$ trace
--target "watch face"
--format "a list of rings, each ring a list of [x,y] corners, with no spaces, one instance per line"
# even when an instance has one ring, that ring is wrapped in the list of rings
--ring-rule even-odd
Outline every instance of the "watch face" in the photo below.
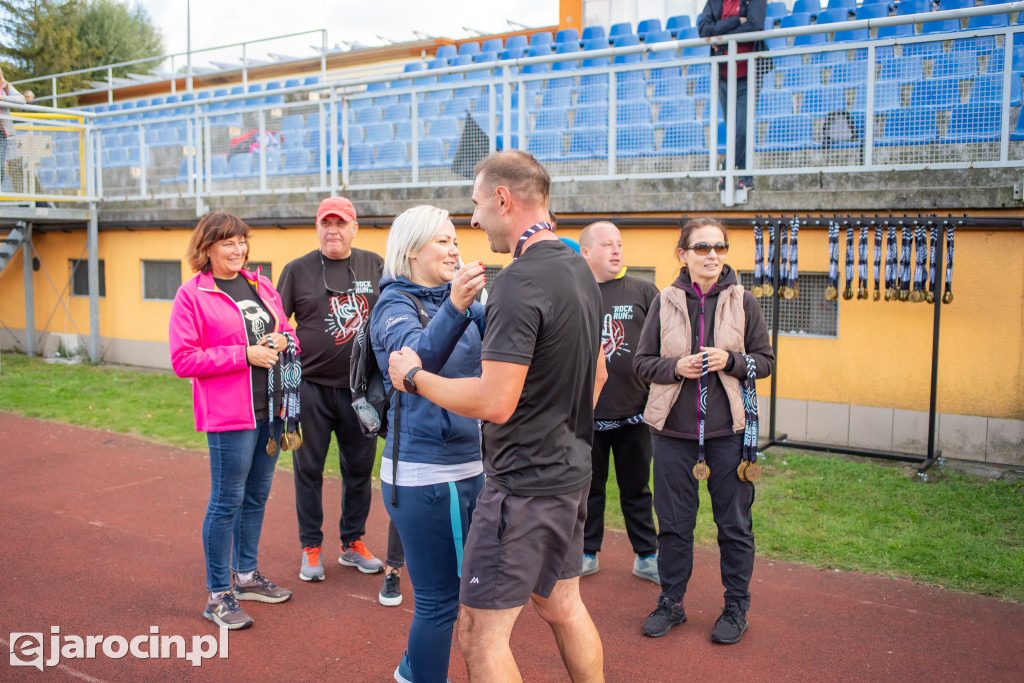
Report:
[[[407,376],[403,379],[403,385],[407,392],[415,394],[416,392],[416,385],[414,380],[411,377]]]

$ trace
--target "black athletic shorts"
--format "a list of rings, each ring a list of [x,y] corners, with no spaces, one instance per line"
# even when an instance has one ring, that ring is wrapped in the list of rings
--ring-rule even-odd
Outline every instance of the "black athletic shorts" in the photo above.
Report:
[[[526,497],[509,495],[485,485],[479,496],[464,550],[459,602],[469,607],[481,609],[508,609],[525,605],[532,592],[544,598],[549,597],[557,581],[579,576],[582,571],[584,522],[586,518],[589,486],[584,486],[581,490],[561,495]]]

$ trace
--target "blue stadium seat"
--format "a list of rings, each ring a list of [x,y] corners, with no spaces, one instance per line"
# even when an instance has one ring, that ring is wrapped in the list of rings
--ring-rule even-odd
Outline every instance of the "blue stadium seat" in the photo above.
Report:
[[[481,51],[479,42],[471,41],[470,42],[466,42],[460,45],[458,49],[458,55],[461,56],[469,55],[471,56],[477,54]]]
[[[607,46],[608,42],[605,29],[601,24],[584,28],[580,38],[583,43],[593,39],[600,39],[604,41],[605,46]]]
[[[788,15],[783,17],[780,22],[780,28],[790,28],[794,27],[807,26],[811,24],[811,15],[805,11],[798,11],[794,9],[794,11]]]
[[[382,112],[381,108],[377,106],[363,108],[357,111],[357,122],[363,125],[375,123],[380,123],[382,120]],[[311,114],[307,119],[307,128],[310,128],[310,120],[315,116]]]
[[[366,92],[376,92],[386,90],[389,88],[388,83],[384,81],[379,82],[374,82],[367,84]]]
[[[830,85],[863,83],[866,81],[868,65],[866,61],[854,61],[832,65],[829,80]]]
[[[692,24],[691,19],[688,15],[674,15],[676,16],[669,17],[664,28],[671,32],[674,38],[680,30],[691,28]],[[785,3],[777,3],[781,5]]]
[[[812,17],[817,17],[821,10],[820,0],[796,0],[793,5],[791,14],[800,13],[805,13]]]
[[[617,83],[616,90],[617,99],[621,102],[633,100],[641,100],[646,99],[646,85],[644,81],[632,80],[629,80]]]
[[[876,39],[903,37],[915,35],[913,25],[905,24],[907,25],[883,26],[879,28],[876,34]],[[908,46],[904,45],[904,49]]]
[[[607,158],[608,142],[608,133],[606,129],[587,129],[585,130],[574,130],[570,136],[568,152],[564,155],[564,159],[575,160],[581,160],[599,158]]]
[[[970,104],[994,102],[1001,102],[1003,97],[1003,74],[993,73],[980,75],[974,79],[969,99]],[[1011,88],[1010,103],[1011,107],[1019,107],[1022,103],[1022,95],[1021,80],[1019,76],[1013,76],[1010,80]]]
[[[786,115],[791,115],[794,113],[793,102],[793,96],[789,91],[783,90],[767,90],[761,92],[756,107],[756,115],[759,120],[769,118]]]
[[[428,70],[444,68],[448,65],[448,60],[445,58],[435,58],[428,61],[427,66]]]
[[[561,132],[544,131],[542,132],[536,132],[530,135],[527,145],[527,151],[540,161],[549,161],[559,159],[563,153],[562,147],[563,141]]]
[[[454,45],[442,45],[438,47],[435,53],[435,58],[450,60],[456,56],[458,52],[458,48]]]
[[[349,149],[348,158],[350,169],[354,171],[367,170],[373,167],[374,153],[374,149],[373,145],[360,143],[351,145]],[[452,46],[443,46],[447,48]]]
[[[376,123],[365,126],[364,131],[364,142],[368,144],[378,144],[395,139],[394,130],[394,125],[391,123]]]
[[[762,142],[755,147],[756,151],[761,152],[796,151],[806,149],[812,149],[817,147],[813,140],[813,119],[807,115],[791,115],[777,117],[769,121],[766,133]],[[723,141],[723,136],[719,135],[719,140]]]
[[[868,29],[857,29],[851,30],[838,31],[834,34],[833,41],[835,43],[858,42],[870,40],[870,33]],[[841,53],[830,53],[838,56],[841,55],[844,60],[846,56]]]
[[[838,8],[831,8],[821,11],[817,16],[816,22],[818,25],[845,22],[848,20],[848,11],[846,7],[840,7]]]
[[[481,46],[481,52],[493,52],[498,53],[505,49],[501,38],[491,38],[484,41]]]
[[[887,5],[883,4],[865,4],[857,8],[855,16],[856,20],[874,19],[889,16],[889,11]]]
[[[471,108],[471,100],[468,98],[454,98],[443,103],[441,109],[442,115],[449,117],[463,117]]]
[[[556,46],[565,43],[576,43],[578,47],[579,39],[579,35],[577,29],[573,28],[566,28],[558,31],[555,36],[554,42]]]
[[[938,11],[973,8],[975,4],[974,0],[939,0]]]
[[[280,128],[284,131],[291,129],[300,129],[304,127],[304,116],[301,114],[289,114],[283,118]]]
[[[254,163],[255,155],[252,153],[241,153],[230,156],[228,164],[228,173],[230,177],[238,179],[252,177],[254,174]]]
[[[576,108],[573,124],[573,129],[604,129],[608,127],[608,109],[607,105],[589,105]]]
[[[969,19],[968,26],[968,30],[988,28],[1001,28],[1009,26],[1008,14],[996,14],[985,16],[976,16]]]
[[[666,126],[662,139],[660,153],[662,155],[686,155],[707,153],[706,133],[704,124],[698,121],[684,121]]]
[[[971,52],[962,53],[958,52],[941,55],[934,60],[930,78],[947,77],[972,78],[978,74],[978,61],[975,53]]]
[[[651,108],[647,101],[630,101],[619,103],[617,109],[617,125],[625,125],[652,124],[652,119]]]
[[[880,82],[875,84],[875,91],[874,112],[882,112],[900,108],[901,104],[900,83],[891,81],[889,82]],[[855,90],[854,104],[849,109],[856,112],[864,112],[866,104],[866,85],[858,85]]]
[[[695,100],[688,97],[663,101],[658,108],[657,120],[659,124],[663,124],[696,120],[696,113]]]
[[[572,90],[568,88],[556,88],[554,89],[546,89],[543,93],[540,106],[543,108],[568,108],[571,103]]]
[[[1019,116],[1016,125],[1014,129],[1010,134],[1010,139],[1017,141],[1024,140],[1024,116]]]
[[[383,107],[389,106],[392,104],[398,103],[400,99],[398,95],[379,95],[373,98],[373,106],[374,106],[383,110]]]
[[[784,89],[796,91],[819,87],[822,85],[822,67],[815,65],[807,65],[789,69],[783,71],[782,88]]]
[[[898,3],[896,16],[904,16],[912,14],[928,13],[931,9],[931,0],[902,0]]]
[[[998,102],[988,102],[955,106],[952,110],[946,132],[939,141],[947,143],[961,143],[994,142],[1000,140],[1001,106]]]
[[[529,44],[529,39],[524,35],[515,35],[508,37],[505,41],[505,50],[518,49],[526,49]]]
[[[623,126],[617,128],[616,137],[616,155],[621,158],[627,158],[652,155],[655,150],[655,139],[653,127],[649,124],[639,124],[641,125]]]
[[[451,117],[444,117],[430,121],[427,133],[427,137],[431,139],[454,140],[458,140],[460,135],[458,119]]]
[[[856,10],[857,6],[856,0],[828,0],[827,6],[827,10],[837,9],[841,8],[845,9],[851,14]]]
[[[817,45],[822,45],[828,42],[826,33],[814,33],[816,34],[799,35],[794,37],[793,42],[793,47]]]
[[[498,61],[498,53],[494,51],[482,51],[474,56],[473,59],[474,63],[482,63]]]
[[[617,38],[623,36],[634,35],[631,23],[627,22],[615,23],[610,27],[608,36],[609,40],[613,41]]]
[[[923,79],[923,59],[920,57],[903,57],[888,59],[881,62],[878,75],[878,81],[914,82]]]
[[[639,37],[633,34],[628,35],[621,35],[615,38],[613,42],[613,47],[617,48],[634,46],[639,45]],[[631,53],[633,54],[620,55],[616,55],[612,63],[619,64],[641,63],[642,58],[640,53]]]
[[[882,135],[876,141],[877,146],[887,146],[925,144],[936,141],[937,137],[936,117],[934,111],[913,107],[909,107],[894,110],[886,114]]]
[[[407,143],[400,141],[383,142],[376,147],[376,159],[373,167],[383,169],[396,169],[405,168],[409,166]]]
[[[425,168],[433,168],[445,166],[451,162],[445,158],[444,149],[444,143],[440,140],[431,140],[425,139],[419,141],[417,146],[418,162],[419,166]]]
[[[542,31],[532,35],[529,40],[529,44],[531,47],[546,46],[552,45],[553,41],[551,33],[546,31]]]
[[[910,108],[931,109],[950,109],[960,103],[959,84],[959,78],[928,78],[914,84],[909,104]]]
[[[58,177],[58,173],[56,169],[48,168],[38,170],[37,177],[40,185],[43,190],[48,190],[57,189]]]
[[[661,22],[660,19],[655,18],[642,20],[638,24],[636,33],[641,41],[647,42],[648,35],[654,32],[658,32],[662,30]]]
[[[568,110],[565,108],[549,108],[538,111],[534,123],[533,130],[563,130],[568,129]]]
[[[412,141],[413,128],[411,120],[398,122],[395,126],[395,130],[394,139],[402,141]],[[418,120],[418,139],[422,140],[426,138],[426,129],[424,120]]]
[[[410,112],[410,105],[402,103],[398,103],[396,104],[390,105],[383,110],[382,121],[387,122],[392,122],[409,119],[411,115]]]
[[[948,33],[960,31],[960,24],[959,20],[953,19],[948,20],[924,22],[921,26],[921,34]]]
[[[364,138],[364,127],[356,124],[350,124],[348,127],[348,142],[353,143],[362,143]]]
[[[441,102],[428,100],[418,102],[417,107],[417,118],[422,119],[437,118],[441,113]]]
[[[803,96],[800,108],[800,113],[809,115],[816,118],[820,118],[834,111],[845,110],[846,105],[844,88],[839,87],[824,87],[806,91]]]
[[[500,53],[499,58],[502,61],[520,59],[524,57],[527,51],[526,48],[520,47],[516,47],[512,48],[506,48]]]

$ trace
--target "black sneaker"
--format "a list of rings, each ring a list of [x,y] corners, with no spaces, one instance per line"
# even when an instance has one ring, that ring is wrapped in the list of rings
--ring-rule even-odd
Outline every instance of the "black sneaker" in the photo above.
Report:
[[[391,571],[386,574],[384,578],[382,587],[379,593],[378,599],[381,605],[388,606],[397,606],[401,604],[403,599],[400,589],[400,579],[398,571]]]
[[[712,631],[711,638],[714,643],[733,644],[739,642],[748,626],[745,612],[735,603],[727,603],[724,608]]]
[[[671,598],[663,595],[659,600],[658,606],[645,620],[642,628],[644,635],[651,637],[660,637],[666,635],[672,627],[679,625],[685,622],[687,618],[682,603],[674,604]]]

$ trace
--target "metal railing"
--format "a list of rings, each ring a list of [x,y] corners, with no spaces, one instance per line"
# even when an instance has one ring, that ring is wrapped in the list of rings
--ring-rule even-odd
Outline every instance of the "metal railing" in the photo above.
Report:
[[[207,197],[469,184],[473,161],[498,148],[527,149],[546,165],[556,180],[612,180],[628,178],[726,178],[725,204],[734,202],[733,180],[739,176],[1023,166],[1024,156],[1010,140],[1020,107],[1021,73],[1013,71],[1014,42],[1024,25],[821,44],[737,54],[737,43],[1000,14],[1012,15],[1024,8],[1022,3],[775,30],[709,39],[690,39],[493,62],[374,77],[342,78],[327,83],[101,112],[82,111],[80,163],[84,165],[80,194],[63,190],[38,194],[109,201],[194,198],[200,211]],[[742,150],[736,144],[738,70],[744,64],[750,74],[745,108],[748,134]],[[728,106],[718,122],[720,69],[724,69]],[[728,55],[707,56],[708,43],[728,43]],[[15,121],[22,126],[27,119],[15,112]],[[747,163],[734,168],[743,151]],[[12,105],[12,109],[53,110]]]

